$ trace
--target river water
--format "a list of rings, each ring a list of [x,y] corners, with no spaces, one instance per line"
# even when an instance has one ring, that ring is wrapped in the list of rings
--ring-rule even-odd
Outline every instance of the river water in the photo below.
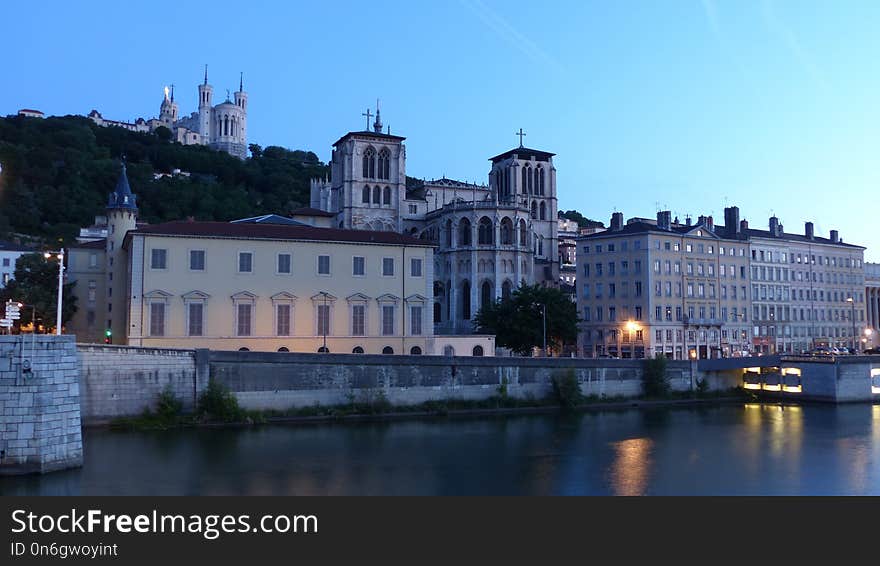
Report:
[[[460,495],[483,494],[540,495],[715,495],[754,494],[781,495],[880,494],[880,405],[792,406],[746,404],[705,407],[610,411],[566,416],[548,415],[316,425],[270,425],[240,428],[211,428],[148,432],[118,432],[91,428],[84,433],[85,465],[79,469],[38,476],[0,478],[0,493],[7,495],[200,495],[229,494],[254,495]]]

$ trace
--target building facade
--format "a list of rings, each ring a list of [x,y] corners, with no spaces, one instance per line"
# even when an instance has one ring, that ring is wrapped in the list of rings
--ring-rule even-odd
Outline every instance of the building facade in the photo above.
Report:
[[[521,146],[490,158],[489,184],[479,185],[446,179],[423,182],[407,189],[404,138],[383,132],[379,108],[370,132],[369,120],[372,115],[367,111],[367,130],[348,133],[335,143],[330,162],[331,179],[314,179],[311,188],[311,207],[331,213],[338,228],[358,230],[382,230],[408,234],[437,245],[434,262],[435,281],[432,296],[432,316],[437,334],[468,334],[474,332],[473,317],[484,304],[507,295],[521,284],[559,285],[556,174],[552,159],[554,154]]]
[[[578,238],[577,301],[583,321],[580,344],[584,356],[641,357],[660,354],[676,359],[801,352],[824,346],[847,347],[864,329],[863,247],[842,242],[835,230],[826,238],[815,236],[812,223],[806,223],[804,235],[786,233],[775,217],[770,219],[768,230],[751,229],[745,220],[740,221],[738,207],[725,208],[725,226],[716,226],[711,216],[682,224],[671,221],[669,211],[658,212],[657,220],[633,219],[624,224],[621,213],[613,214],[610,230]]]
[[[866,314],[867,318],[865,342],[867,347],[872,348],[880,345],[880,264],[876,263],[865,263],[865,289],[867,305],[867,310]]]
[[[239,89],[230,96],[228,90],[225,101],[214,106],[213,99],[214,88],[209,83],[206,65],[204,81],[198,88],[199,101],[198,111],[182,118],[179,113],[179,106],[174,97],[174,88],[165,87],[158,117],[147,120],[139,118],[133,122],[118,121],[105,119],[97,110],[92,110],[87,117],[100,126],[120,127],[134,132],[152,132],[161,126],[172,132],[172,140],[185,145],[205,145],[214,149],[225,152],[242,159],[247,158],[247,123],[248,95],[243,89],[243,78],[240,82]]]
[[[13,279],[15,269],[18,258],[27,253],[33,253],[36,251],[10,242],[0,241],[0,288],[5,287],[8,282]]]

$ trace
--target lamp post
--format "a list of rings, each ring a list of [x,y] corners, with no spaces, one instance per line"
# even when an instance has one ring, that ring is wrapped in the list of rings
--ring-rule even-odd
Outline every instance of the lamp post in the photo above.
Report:
[[[630,350],[631,355],[630,358],[634,360],[634,344],[635,338],[634,333],[638,329],[638,325],[634,321],[630,320],[625,323],[625,329],[629,332]]]
[[[329,313],[327,310],[327,292],[322,291],[318,294],[322,295],[323,307],[323,311],[326,316],[326,319],[322,321],[323,345],[321,351],[323,353],[328,353],[327,344],[327,329],[329,325]]]
[[[54,254],[57,258],[59,263],[58,282],[56,318],[56,335],[61,335],[62,319],[62,307],[63,285],[64,263],[63,265],[64,255],[64,251],[62,250],[57,251],[45,252],[44,257],[49,260]]]
[[[546,327],[546,304],[542,302],[542,316],[543,338],[543,356],[547,358],[547,350]]]
[[[871,342],[871,338],[873,331],[871,328],[865,328],[864,332],[865,336],[864,343],[865,341],[866,348],[869,341],[870,342]],[[864,352],[864,347],[863,350]]]
[[[851,304],[851,312],[852,334],[853,354],[857,354],[857,347],[855,327],[855,320],[854,316],[855,312],[855,304],[854,297],[850,296],[845,300]]]

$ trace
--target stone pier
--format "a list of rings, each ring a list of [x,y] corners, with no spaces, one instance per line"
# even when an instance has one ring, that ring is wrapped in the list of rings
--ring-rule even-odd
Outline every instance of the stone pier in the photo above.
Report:
[[[81,466],[83,461],[80,402],[75,336],[27,335],[0,336],[0,474],[4,475],[46,472]]]

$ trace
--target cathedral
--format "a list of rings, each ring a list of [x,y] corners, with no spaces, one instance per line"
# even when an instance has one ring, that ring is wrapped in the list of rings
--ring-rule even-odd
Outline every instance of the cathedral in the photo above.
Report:
[[[405,138],[384,132],[378,106],[370,131],[371,111],[365,112],[367,129],[347,133],[333,144],[329,179],[316,179],[311,182],[311,207],[333,215],[335,226],[346,229],[391,231],[413,235],[436,244],[433,269],[433,317],[437,334],[465,334],[474,332],[472,318],[483,305],[508,295],[521,284],[559,285],[556,172],[552,153],[524,147],[520,130],[520,145],[488,159],[491,164],[486,185],[466,183],[444,178],[407,187]]]
[[[104,119],[97,110],[92,110],[87,116],[100,126],[113,126],[141,132],[153,132],[160,126],[165,127],[172,132],[172,140],[185,145],[205,145],[219,151],[223,151],[241,159],[247,158],[247,111],[248,95],[243,89],[243,77],[241,78],[238,91],[234,92],[231,100],[228,89],[225,101],[217,105],[213,104],[213,86],[208,83],[207,64],[203,84],[198,86],[199,101],[198,110],[183,118],[179,117],[179,107],[174,97],[174,87],[164,89],[164,97],[161,103],[159,117],[148,120],[141,118],[132,123]]]

